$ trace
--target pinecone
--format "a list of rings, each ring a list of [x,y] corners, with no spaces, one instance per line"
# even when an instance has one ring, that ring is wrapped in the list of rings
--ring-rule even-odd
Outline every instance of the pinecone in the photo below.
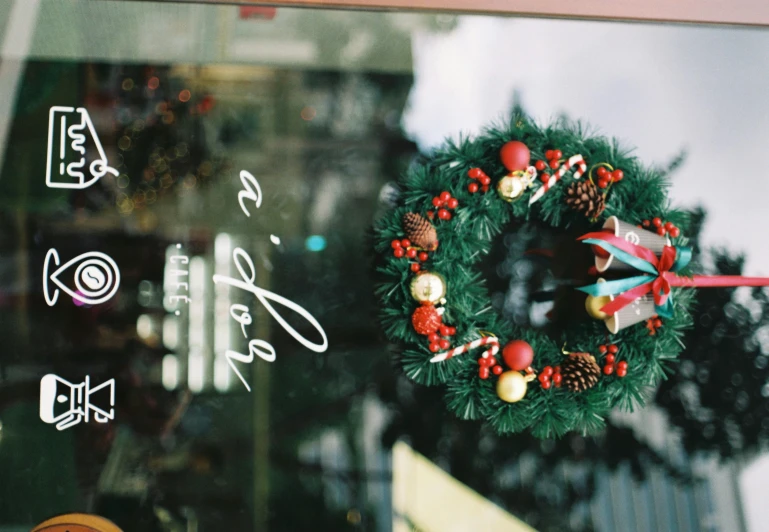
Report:
[[[574,392],[579,392],[584,391],[594,386],[598,381],[601,371],[594,357],[588,353],[571,353],[564,361],[561,366],[562,383],[570,390]]]
[[[437,232],[433,225],[427,219],[416,213],[406,213],[403,218],[403,225],[407,238],[415,245],[428,251],[434,251],[438,246]]]
[[[566,203],[571,207],[579,212],[583,213],[588,219],[596,219],[605,210],[605,198],[593,182],[587,180],[574,182],[567,190],[567,194]]]

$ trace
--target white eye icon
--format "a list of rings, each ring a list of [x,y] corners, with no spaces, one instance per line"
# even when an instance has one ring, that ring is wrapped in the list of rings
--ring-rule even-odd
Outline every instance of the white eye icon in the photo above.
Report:
[[[60,262],[59,255],[53,247],[48,252],[45,259],[43,271],[43,289],[46,302],[49,306],[53,306],[57,302],[60,289],[67,293],[76,301],[85,304],[96,305],[109,300],[118,291],[120,280],[120,274],[117,265],[112,258],[105,254],[98,252],[87,252],[72,259],[49,274],[52,260],[54,266],[59,266]],[[60,279],[60,275],[78,262],[73,277],[74,290]],[[49,286],[52,281],[58,288]]]

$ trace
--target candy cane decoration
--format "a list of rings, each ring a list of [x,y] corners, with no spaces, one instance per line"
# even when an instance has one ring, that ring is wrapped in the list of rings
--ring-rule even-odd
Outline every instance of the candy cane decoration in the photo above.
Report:
[[[552,187],[563,177],[568,170],[575,166],[579,167],[574,172],[573,176],[575,180],[580,179],[587,169],[587,166],[582,156],[578,154],[571,157],[554,173],[550,177],[547,182],[544,183],[530,199],[529,204],[531,205],[537,201]]]
[[[460,355],[478,347],[489,345],[491,346],[481,355],[485,358],[495,355],[499,350],[499,338],[492,336],[488,336],[473,341],[445,352],[436,355],[429,361],[432,363],[441,362],[449,359],[456,355]]]

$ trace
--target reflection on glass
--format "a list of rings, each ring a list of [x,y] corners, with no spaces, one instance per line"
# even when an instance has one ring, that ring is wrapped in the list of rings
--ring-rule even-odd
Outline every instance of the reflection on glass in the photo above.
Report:
[[[704,293],[679,371],[656,392],[653,407],[632,415],[618,413],[598,438],[571,435],[558,441],[497,437],[486,427],[447,415],[441,391],[408,384],[381,337],[373,303],[367,230],[398,190],[394,179],[447,135],[470,133],[518,105],[544,120],[563,111],[631,140],[645,160],[669,163],[674,196],[693,209],[691,234],[702,249],[702,263],[713,272],[759,274],[767,260],[758,229],[763,225],[763,182],[751,167],[766,137],[765,61],[769,38],[764,31],[528,19],[162,3],[161,2],[0,1],[0,28],[28,34],[0,57],[0,83],[19,89],[2,97],[0,123],[0,447],[0,529],[27,530],[57,512],[88,511],[108,516],[127,530],[343,530],[442,529],[431,517],[427,489],[404,503],[392,484],[416,485],[414,462],[435,474],[434,492],[450,485],[465,494],[447,507],[475,531],[492,501],[506,524],[524,521],[539,530],[741,530],[766,520],[754,501],[767,474],[754,474],[769,430],[766,338],[769,304],[764,293]],[[94,306],[70,295],[49,308],[43,293],[43,263],[50,248],[65,261],[88,252],[104,252],[120,267],[120,287],[110,299]],[[486,275],[493,302],[512,320],[538,326],[547,312],[528,287],[539,282],[537,268],[518,249],[531,239],[524,226],[490,258]],[[257,285],[296,302],[317,318],[329,336],[329,350],[321,355],[303,348],[243,291],[211,280],[214,275],[237,276],[231,256],[240,247],[253,259]],[[82,423],[62,432],[40,420],[40,379],[52,373],[70,383],[115,381],[115,417],[107,423]],[[77,187],[46,185],[50,109],[86,109],[95,133],[84,142],[86,166],[97,180],[66,173],[75,153],[51,151],[54,173]],[[236,363],[253,390],[249,394],[228,364],[227,349],[248,354],[248,340],[229,312],[233,305],[246,305],[254,318],[244,332],[275,347],[276,362]],[[247,201],[248,218],[238,200],[243,169],[259,180],[263,202]],[[297,331],[318,342],[311,325],[282,309]],[[410,462],[391,458],[397,440],[408,442]],[[60,148],[66,126],[55,132],[52,147]],[[707,252],[713,244],[730,244],[726,251]],[[428,460],[454,477],[445,478]]]

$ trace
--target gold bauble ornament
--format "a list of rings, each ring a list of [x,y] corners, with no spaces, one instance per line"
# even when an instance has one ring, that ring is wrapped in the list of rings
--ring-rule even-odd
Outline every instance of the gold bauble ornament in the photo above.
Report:
[[[609,296],[588,296],[585,301],[585,307],[588,315],[597,320],[604,320],[610,316],[600,309],[605,305],[612,301]]]
[[[500,374],[496,387],[497,395],[504,401],[510,403],[518,402],[525,396],[527,389],[527,380],[525,376],[517,371],[508,371]]]
[[[446,283],[444,278],[439,274],[427,271],[423,271],[413,278],[410,285],[410,291],[413,298],[422,303],[427,303],[436,304],[446,296]]]
[[[502,177],[497,184],[497,191],[500,197],[506,201],[511,202],[515,201],[521,198],[526,188],[526,181],[523,172],[515,172]]]
[[[600,310],[603,306],[611,302],[611,296],[595,296],[589,295],[585,301],[585,308],[589,316],[598,320],[605,320],[609,318],[609,315]],[[598,278],[597,281],[598,284],[606,282],[604,278]]]
[[[536,176],[536,169],[533,167],[529,167],[525,170],[517,170],[512,172],[501,178],[497,184],[497,191],[499,196],[506,201],[511,202],[517,201],[522,197],[525,190],[531,186]]]

